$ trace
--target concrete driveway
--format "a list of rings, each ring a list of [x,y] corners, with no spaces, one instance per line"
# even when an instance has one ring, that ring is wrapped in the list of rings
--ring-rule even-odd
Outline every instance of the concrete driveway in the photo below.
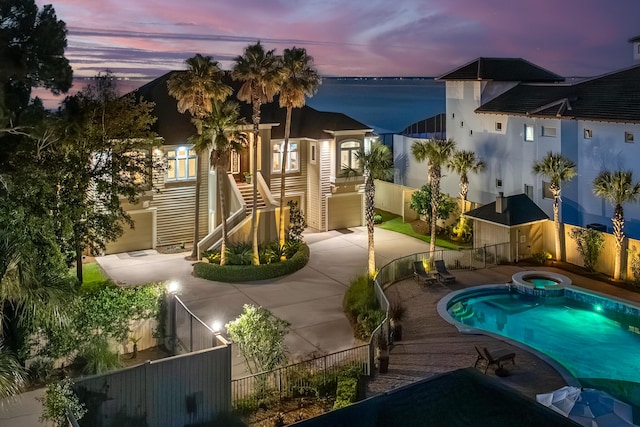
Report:
[[[311,250],[310,262],[302,269],[290,275],[270,280],[232,284],[210,281],[192,276],[192,262],[184,259],[186,254],[159,254],[155,251],[116,254],[96,258],[111,279],[122,285],[135,285],[155,281],[178,280],[181,285],[181,298],[192,312],[209,325],[216,321],[225,323],[236,318],[242,311],[243,304],[252,304],[265,307],[275,315],[290,322],[292,327],[285,341],[293,358],[302,358],[314,352],[329,353],[349,348],[357,344],[342,308],[343,296],[352,278],[366,271],[367,257],[367,235],[365,226],[336,231],[305,233],[304,237]],[[416,239],[387,230],[375,229],[376,265],[382,266],[399,257],[428,250],[428,244]],[[242,363],[238,359],[234,363],[234,378],[244,373]]]

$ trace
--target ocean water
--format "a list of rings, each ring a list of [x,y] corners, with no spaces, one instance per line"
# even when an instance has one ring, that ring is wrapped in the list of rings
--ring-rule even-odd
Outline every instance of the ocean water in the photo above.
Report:
[[[307,100],[308,105],[318,110],[325,111],[341,112],[373,128],[379,133],[399,132],[412,123],[435,115],[445,111],[445,84],[428,77],[400,78],[387,77],[383,78],[337,78],[324,78],[316,94]]]

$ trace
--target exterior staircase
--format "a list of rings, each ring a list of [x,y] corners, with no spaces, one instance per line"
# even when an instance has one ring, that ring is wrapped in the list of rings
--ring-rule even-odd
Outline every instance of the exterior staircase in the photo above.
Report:
[[[239,183],[238,181],[237,186],[247,208],[247,213],[250,214],[253,212],[253,184]],[[262,209],[266,208],[266,204],[264,200],[259,191],[258,190],[257,199],[257,209]]]

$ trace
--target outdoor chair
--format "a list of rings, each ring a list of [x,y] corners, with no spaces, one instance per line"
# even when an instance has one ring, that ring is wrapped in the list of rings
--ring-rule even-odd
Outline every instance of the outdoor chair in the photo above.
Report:
[[[486,373],[487,369],[492,365],[496,367],[496,374],[503,370],[502,363],[510,360],[515,365],[515,353],[508,351],[510,350],[494,351],[492,354],[486,347],[483,349],[484,353],[484,357],[487,362],[484,372]],[[476,347],[479,357],[482,356],[479,351],[477,347]]]
[[[447,269],[443,260],[436,260],[435,263],[435,267],[439,278],[441,282],[446,284],[449,283],[455,283],[455,276],[450,273]]]
[[[413,265],[414,271],[414,276],[415,278],[424,282],[424,284],[429,284],[435,282],[434,276],[429,273],[425,270],[424,265],[422,261],[414,261]]]

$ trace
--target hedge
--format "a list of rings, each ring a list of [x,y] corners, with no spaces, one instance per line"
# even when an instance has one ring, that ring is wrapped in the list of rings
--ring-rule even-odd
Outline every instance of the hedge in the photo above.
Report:
[[[240,265],[227,265],[221,266],[214,263],[199,262],[194,265],[194,276],[209,280],[232,283],[241,282],[263,280],[287,275],[299,270],[305,266],[309,259],[309,247],[304,243],[295,255],[288,260],[269,264],[253,265],[246,266]]]

